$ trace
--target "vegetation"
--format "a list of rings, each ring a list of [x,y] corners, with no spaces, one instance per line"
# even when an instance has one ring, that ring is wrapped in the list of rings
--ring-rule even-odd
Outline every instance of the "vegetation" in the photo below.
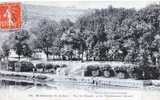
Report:
[[[53,55],[53,59],[74,60],[90,60],[119,61],[123,61],[133,63],[138,63],[142,65],[148,64],[159,65],[160,53],[160,33],[159,35],[160,29],[160,9],[159,5],[151,5],[139,10],[138,11],[134,9],[114,8],[111,6],[106,9],[97,9],[90,15],[86,15],[80,18],[75,22],[71,22],[69,19],[63,20],[59,23],[52,20],[47,19],[40,20],[37,26],[32,28],[28,30],[23,29],[16,32],[8,41],[15,40],[12,44],[14,43],[13,47],[9,46],[5,44],[3,46],[3,50],[6,56],[8,56],[9,49],[13,48],[19,56],[23,55],[24,56],[31,57],[33,52],[38,49],[44,51],[48,59],[49,55]]]
[[[77,20],[76,22],[73,22],[68,19],[60,21],[59,23],[53,20],[46,19],[40,20],[38,24],[30,29],[26,30],[23,29],[19,30],[12,34],[8,40],[10,44],[3,44],[2,49],[5,57],[9,57],[9,50],[14,49],[20,59],[21,56],[32,57],[32,54],[37,50],[44,51],[46,55],[47,59],[49,59],[49,55],[52,55],[54,60],[58,59],[59,60],[77,60],[86,61],[90,60],[107,61],[119,61],[132,63],[140,66],[140,70],[139,72],[145,75],[149,75],[145,73],[153,73],[150,67],[153,65],[160,66],[160,5],[154,4],[139,10],[132,9],[118,8],[114,8],[111,6],[105,9],[95,9],[94,12],[88,15],[85,15]],[[117,72],[126,73],[126,70],[122,69],[117,69]],[[146,76],[146,78],[157,77],[156,75],[149,74],[152,76]],[[107,75],[107,72],[104,74]],[[128,77],[128,75],[124,77]]]
[[[30,62],[24,61],[20,61],[22,62],[16,62],[15,65],[15,71],[26,72],[32,72],[34,68],[34,65]]]

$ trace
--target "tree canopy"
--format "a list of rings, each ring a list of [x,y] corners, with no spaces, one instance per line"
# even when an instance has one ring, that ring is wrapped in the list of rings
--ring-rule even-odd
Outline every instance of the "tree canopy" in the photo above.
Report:
[[[15,45],[15,49],[17,54],[31,57],[32,53],[35,49],[40,49],[46,53],[47,59],[49,55],[57,56],[61,59],[66,60],[92,60],[115,61],[120,61],[125,62],[136,63],[144,65],[149,64],[160,64],[160,9],[160,5],[156,4],[153,4],[139,10],[131,9],[119,8],[115,8],[111,6],[105,9],[95,9],[92,14],[85,15],[81,17],[75,22],[73,22],[69,19],[64,19],[59,22],[53,20],[45,19],[40,20],[36,26],[29,30],[21,30],[15,33],[14,39],[10,39],[9,41],[14,41]],[[8,54],[8,45],[4,44],[3,49],[7,57]]]

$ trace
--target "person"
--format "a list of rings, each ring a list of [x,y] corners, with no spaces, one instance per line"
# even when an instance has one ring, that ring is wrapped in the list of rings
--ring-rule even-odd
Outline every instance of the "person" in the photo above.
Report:
[[[14,13],[11,9],[9,5],[4,14],[4,17],[6,17],[8,24],[9,27],[13,26],[15,21],[14,14],[12,13]]]

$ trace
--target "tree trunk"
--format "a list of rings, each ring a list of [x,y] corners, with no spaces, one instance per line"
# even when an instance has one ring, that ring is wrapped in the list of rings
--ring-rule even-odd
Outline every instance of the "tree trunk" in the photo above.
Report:
[[[18,55],[18,59],[20,62],[20,55]]]
[[[82,59],[80,57],[80,53],[78,53],[78,60]]]
[[[85,62],[83,60],[84,52],[85,51],[82,51],[82,55],[81,62]]]
[[[47,60],[49,60],[49,56],[47,52],[46,54]]]
[[[86,52],[86,61],[88,61],[88,49]]]
[[[7,55],[7,60],[8,62],[9,58]]]
[[[55,55],[54,56],[53,54],[52,59],[55,60]]]
[[[59,58],[59,60],[62,60],[62,57],[60,53]]]
[[[71,56],[71,61],[73,58],[71,54]]]
[[[48,48],[47,46],[47,50],[46,55],[48,61],[49,59],[49,57]]]
[[[158,57],[156,57],[155,60],[155,65],[158,66]]]

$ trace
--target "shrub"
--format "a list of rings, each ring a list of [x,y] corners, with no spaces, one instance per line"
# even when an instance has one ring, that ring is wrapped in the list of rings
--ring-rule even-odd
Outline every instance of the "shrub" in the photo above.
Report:
[[[99,66],[95,65],[91,65],[87,66],[87,67],[84,73],[85,76],[99,76]]]
[[[143,69],[143,79],[148,79],[146,80],[151,79],[158,79],[159,77],[159,73],[160,75],[158,67],[154,66],[148,66],[144,68]]]
[[[128,78],[127,74],[125,72],[121,72],[121,71],[117,73],[117,78],[122,79],[124,79]]]
[[[39,69],[44,69],[45,68],[45,64],[43,63],[38,63],[37,65],[36,63],[36,68]]]
[[[41,75],[36,76],[37,79],[43,80],[47,79],[47,76]]]
[[[136,66],[132,68],[131,73],[131,77],[135,79],[143,79],[143,70],[138,66]]]
[[[40,63],[36,64],[36,71],[41,72],[44,72],[45,68],[45,64],[43,63]],[[39,70],[40,70],[41,71],[39,71]]]
[[[159,70],[159,68],[155,66],[150,66],[152,65],[148,66],[150,65],[146,66],[142,66],[134,67],[133,71],[132,72],[132,76],[136,79],[142,79],[146,80],[151,79],[158,79],[160,75]]]
[[[65,64],[63,64],[59,67],[64,68],[68,66]]]
[[[10,61],[9,60],[8,65],[9,70],[14,71],[15,71],[15,63],[17,63],[17,61]]]
[[[110,65],[106,65],[102,67],[100,67],[100,75],[106,77],[111,77],[115,75],[114,71]]]
[[[58,65],[53,65],[53,67],[56,71],[58,67],[59,68],[62,66]]]
[[[22,72],[26,72],[33,71],[34,66],[31,62],[24,61],[20,62],[21,64],[21,70]]]
[[[15,65],[15,71],[16,71],[20,72],[21,70],[21,63],[20,62],[16,62]]]
[[[15,71],[28,72],[33,71],[34,65],[30,62],[24,61],[20,61],[22,62],[16,62],[15,65]]]
[[[118,66],[120,67],[115,67],[114,69],[116,73],[120,72],[124,72],[127,73],[127,67],[125,66]]]
[[[115,67],[115,69],[114,69],[116,73],[118,78],[122,79],[129,78],[129,74],[127,70],[128,67],[124,66],[119,66],[121,67]]]
[[[52,69],[53,67],[53,65],[51,64],[46,64],[45,69]]]

